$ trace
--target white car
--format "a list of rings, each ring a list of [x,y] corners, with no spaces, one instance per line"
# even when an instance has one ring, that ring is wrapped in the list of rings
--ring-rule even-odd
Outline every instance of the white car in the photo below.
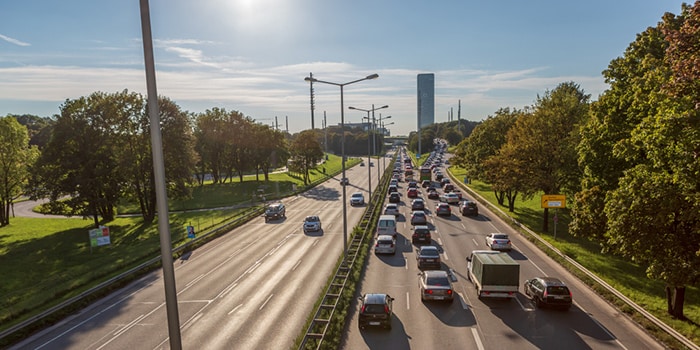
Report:
[[[379,235],[376,240],[374,248],[375,254],[395,254],[396,250],[396,242],[395,238],[391,235]]]
[[[400,214],[398,205],[395,203],[389,203],[385,205],[384,214],[385,215],[390,215],[399,216]]]
[[[364,205],[365,203],[364,196],[362,192],[356,192],[351,195],[350,202],[351,206],[358,205]]]
[[[321,231],[322,228],[320,218],[317,216],[307,216],[304,221],[303,228],[304,232],[315,231],[313,232]]]
[[[504,250],[508,251],[512,250],[511,242],[508,235],[504,233],[490,233],[486,238],[486,245],[493,250]]]
[[[453,193],[445,193],[440,196],[440,200],[441,202],[445,202],[449,204],[458,204],[460,200],[459,196],[457,194]]]

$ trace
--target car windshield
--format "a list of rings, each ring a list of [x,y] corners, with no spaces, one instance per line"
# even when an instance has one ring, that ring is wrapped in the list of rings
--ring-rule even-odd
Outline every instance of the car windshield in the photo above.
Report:
[[[567,287],[563,286],[550,286],[548,287],[547,288],[547,292],[548,294],[557,295],[569,295],[569,291]]]
[[[496,239],[508,239],[508,235],[504,234],[496,234],[498,235],[493,235],[493,238]]]
[[[310,216],[306,218],[306,222],[310,222],[310,223],[314,222],[318,222],[319,220],[319,218],[315,216]]]
[[[415,217],[422,217],[426,215],[422,212],[414,212],[413,215]]]
[[[437,249],[422,249],[421,251],[421,255],[431,257],[438,257],[439,255]]]
[[[352,197],[355,198],[359,198],[363,196],[362,194],[356,193],[357,194],[353,194]]]
[[[428,277],[426,283],[427,285],[438,286],[448,286],[449,282],[447,278],[443,276],[439,277]]]
[[[378,240],[378,244],[386,245],[387,244],[393,244],[392,240],[390,239],[380,239],[382,240]]]

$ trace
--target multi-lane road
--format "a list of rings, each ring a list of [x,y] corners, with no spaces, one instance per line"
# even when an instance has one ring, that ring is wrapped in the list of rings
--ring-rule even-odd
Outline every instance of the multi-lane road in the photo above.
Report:
[[[184,260],[175,260],[175,273],[182,343],[184,349],[289,349],[302,328],[343,250],[342,189],[339,175],[303,194],[284,200],[287,206],[286,219],[266,223],[262,216],[196,250]],[[169,349],[169,343],[163,281],[160,273],[155,272],[97,302],[73,316],[15,346],[20,349]],[[357,166],[346,171],[351,185],[346,187],[348,200],[351,193],[362,190],[368,196],[368,168]],[[319,215],[322,221],[323,231],[303,233],[302,224],[306,215]],[[349,233],[360,218],[366,206],[353,207],[347,205]],[[381,167],[372,167],[372,186],[376,187],[376,171]]]
[[[342,345],[346,349],[523,349],[531,348],[618,349],[663,348],[636,325],[609,305],[513,231],[482,205],[478,218],[455,215],[438,218],[431,214],[436,201],[426,199],[434,245],[441,247],[443,268],[452,272],[459,297],[451,304],[420,302],[414,247],[410,242],[411,227],[405,220],[409,214],[405,196],[399,224],[399,250],[395,256],[371,256],[360,288],[362,292],[386,292],[395,298],[392,330],[358,330],[355,309],[351,310],[352,319]],[[175,262],[182,343],[184,349],[289,349],[302,329],[343,248],[341,188],[338,176],[302,195],[286,199],[287,219],[266,223],[262,217],[254,220],[198,249],[186,258]],[[169,349],[162,275],[154,272],[15,346],[24,349]],[[515,249],[510,253],[521,265],[521,280],[536,275],[559,276],[569,284],[573,292],[575,304],[569,312],[536,309],[522,294],[512,301],[479,300],[465,276],[465,257],[473,249],[484,249],[485,234],[498,231],[510,233]],[[367,199],[368,168],[358,166],[346,171],[350,182],[346,192],[364,191]],[[301,224],[306,215],[320,215],[323,226],[323,232],[304,234]],[[347,206],[349,230],[358,222],[365,208]],[[372,187],[376,186],[376,171],[382,167],[372,167]],[[405,182],[400,190],[405,195]]]
[[[394,256],[371,254],[364,279],[361,284],[361,293],[386,293],[395,298],[393,305],[394,314],[392,330],[374,329],[358,330],[356,305],[342,349],[571,349],[663,349],[661,345],[645,333],[641,328],[596,295],[591,290],[549,258],[482,205],[479,217],[464,217],[459,214],[457,206],[452,205],[452,216],[436,217],[433,212],[438,201],[427,199],[426,189],[420,189],[420,196],[425,199],[432,236],[432,245],[438,246],[441,251],[442,269],[450,271],[458,298],[452,303],[421,301],[418,280],[419,271],[415,258],[416,245],[411,244],[410,199],[406,197],[406,182],[399,189],[403,200],[400,205],[398,251]],[[512,300],[478,299],[474,286],[466,277],[466,257],[473,250],[486,249],[485,236],[492,232],[504,232],[510,235],[514,249],[509,253],[521,266],[521,293],[524,280],[531,277],[547,275],[560,277],[571,287],[575,305],[567,312],[537,309],[523,293]]]

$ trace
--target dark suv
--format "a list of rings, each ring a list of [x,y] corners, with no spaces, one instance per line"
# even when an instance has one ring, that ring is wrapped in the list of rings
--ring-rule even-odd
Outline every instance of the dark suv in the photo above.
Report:
[[[572,302],[572,295],[565,283],[558,279],[553,277],[537,277],[525,281],[524,286],[525,293],[534,303],[537,307],[550,306],[560,308],[566,310],[570,309]]]
[[[361,330],[368,326],[380,326],[391,330],[392,312],[393,314],[392,303],[394,299],[387,294],[373,293],[371,294],[366,294],[358,298],[360,300],[358,322],[358,326]]]
[[[477,203],[472,201],[466,200],[464,200],[460,205],[459,207],[460,211],[463,216],[470,216],[468,215],[478,216],[478,210]]]
[[[431,242],[431,234],[428,226],[426,225],[419,225],[415,226],[414,231],[412,235],[412,243],[415,244],[419,242],[430,244]]]
[[[264,216],[265,216],[265,222],[276,219],[285,218],[286,218],[286,208],[284,204],[282,203],[276,203],[270,205],[266,208]]]

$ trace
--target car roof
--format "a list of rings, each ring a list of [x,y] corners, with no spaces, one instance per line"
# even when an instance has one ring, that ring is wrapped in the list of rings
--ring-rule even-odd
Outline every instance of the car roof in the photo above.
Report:
[[[548,277],[539,277],[537,278],[541,280],[548,286],[566,286],[566,284],[562,281],[555,277],[550,277],[546,276]]]
[[[308,216],[304,219],[307,221],[318,221],[319,219],[319,217],[314,215],[310,215],[312,216]]]
[[[413,211],[412,214],[414,215],[418,214],[416,215],[425,215],[425,212],[424,211],[416,210],[417,211]]]
[[[416,225],[415,227],[414,225],[414,230],[422,229],[429,230],[429,227],[426,225]]]
[[[391,235],[378,235],[377,240],[392,240],[395,238]]]
[[[364,194],[361,192],[355,192],[351,195],[353,196],[357,196],[360,195],[360,196]]]
[[[421,246],[420,249],[422,251],[426,251],[431,250],[438,251],[438,248],[435,246],[429,245],[425,245],[427,246]]]
[[[442,270],[427,270],[422,272],[427,277],[448,277],[448,275],[446,271]]]

